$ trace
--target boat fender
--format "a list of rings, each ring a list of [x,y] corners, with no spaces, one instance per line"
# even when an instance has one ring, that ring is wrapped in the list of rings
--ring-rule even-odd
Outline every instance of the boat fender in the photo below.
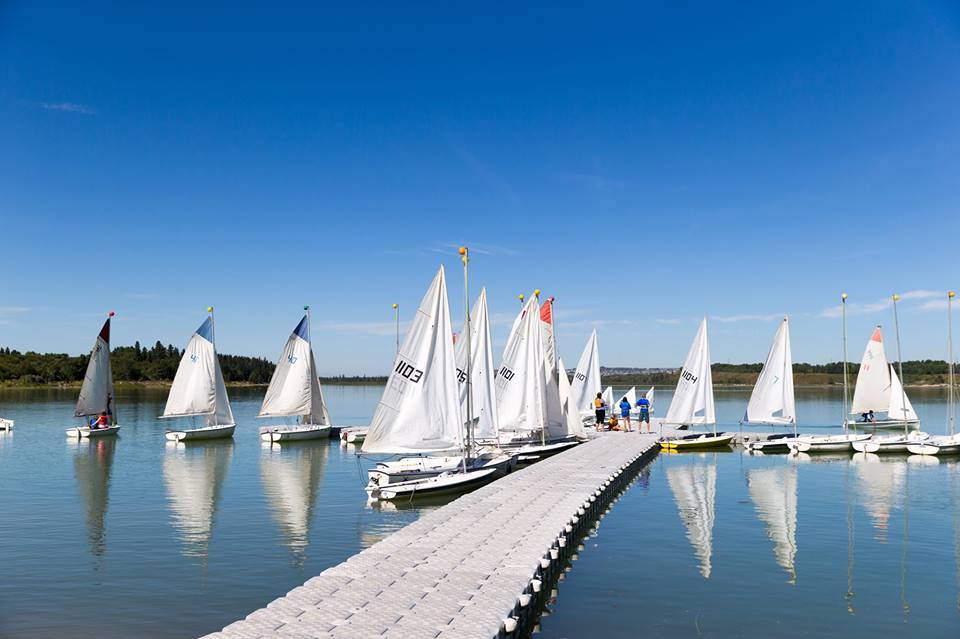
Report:
[[[517,627],[517,618],[509,617],[503,620],[503,625],[505,633],[512,633],[516,631]]]
[[[529,594],[523,594],[518,598],[518,602],[521,608],[527,607],[530,603],[532,598]]]

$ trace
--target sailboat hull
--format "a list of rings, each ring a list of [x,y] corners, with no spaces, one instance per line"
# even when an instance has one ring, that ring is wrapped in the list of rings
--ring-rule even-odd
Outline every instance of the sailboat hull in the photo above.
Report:
[[[14,426],[14,420],[0,418],[0,431],[12,431]]]
[[[921,444],[929,437],[925,434],[921,433],[912,433],[908,436],[890,436],[878,437],[874,436],[869,439],[852,443],[853,450],[858,452],[880,454],[889,454],[904,453],[908,452],[908,447],[913,444]]]
[[[874,422],[867,422],[851,420],[846,422],[846,426],[854,428],[865,429],[887,429],[902,430],[905,426],[910,429],[918,429],[920,426],[920,420],[878,420]]]
[[[800,437],[795,441],[790,444],[791,450],[795,452],[811,453],[822,452],[840,452],[851,451],[853,443],[863,441],[870,439],[873,435],[867,434],[845,435]]]
[[[504,450],[508,453],[515,456],[518,465],[528,465],[562,452],[578,445],[581,441],[574,439],[557,442],[549,442],[545,444],[530,443],[512,446],[505,446]]]
[[[348,429],[341,429],[340,436],[342,442],[353,444],[361,444],[365,439],[368,428],[352,428]]]
[[[746,446],[747,450],[751,452],[764,453],[782,453],[789,452],[791,443],[797,440],[792,434],[780,435],[771,435],[768,439],[750,442]]]
[[[734,433],[727,434],[722,432],[714,434],[700,434],[662,440],[660,443],[661,449],[679,451],[696,449],[725,447],[730,445],[735,435]]]
[[[315,425],[305,424],[296,426],[275,426],[265,427],[261,429],[260,437],[264,441],[274,443],[321,439],[330,437],[330,425]]]
[[[411,500],[420,497],[460,494],[475,489],[496,479],[496,469],[491,468],[482,470],[470,471],[463,473],[450,473],[428,478],[401,482],[384,486],[379,486],[372,483],[367,485],[366,490],[370,501]]]
[[[232,438],[235,429],[235,425],[218,426],[220,425],[180,431],[169,431],[165,434],[166,440],[178,442]]]
[[[81,438],[93,438],[115,436],[120,429],[120,425],[116,425],[105,428],[92,429],[88,427],[77,427],[65,430],[67,436]]]
[[[435,477],[443,473],[457,472],[463,465],[463,456],[427,456],[404,458],[396,461],[379,463],[372,469],[368,470],[369,481],[380,486],[385,486],[403,482]],[[515,468],[518,460],[514,455],[487,455],[472,459],[467,462],[468,471],[488,469],[495,469],[497,478],[504,476]]]
[[[921,442],[913,443],[907,446],[907,451],[915,455],[932,456],[939,456],[956,455],[960,454],[960,434],[955,436],[937,437],[933,437]]]

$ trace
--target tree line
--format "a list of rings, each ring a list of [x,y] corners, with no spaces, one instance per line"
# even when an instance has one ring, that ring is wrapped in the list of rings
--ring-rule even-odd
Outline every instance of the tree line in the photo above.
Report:
[[[86,371],[89,355],[74,356],[58,353],[22,352],[6,347],[0,349],[0,383],[16,385],[34,385],[78,382],[82,380]],[[138,340],[133,346],[119,346],[111,350],[111,363],[115,381],[142,382],[169,382],[173,379],[184,351],[172,345],[164,345],[158,340],[152,348],[142,347]],[[266,384],[271,379],[275,365],[266,358],[219,354],[219,360],[226,383]],[[325,383],[385,383],[386,377],[338,376],[320,379]]]

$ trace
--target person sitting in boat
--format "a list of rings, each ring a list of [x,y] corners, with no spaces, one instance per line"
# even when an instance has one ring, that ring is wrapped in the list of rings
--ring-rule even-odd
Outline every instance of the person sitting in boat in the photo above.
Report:
[[[98,417],[93,428],[98,429],[109,428],[109,420],[106,412],[104,410]]]
[[[631,425],[630,414],[631,406],[625,395],[619,404],[621,418],[624,423],[624,430],[627,432],[631,432]]]
[[[595,429],[597,432],[602,431],[605,420],[605,402],[603,401],[602,394],[598,392],[594,402],[596,424],[595,422]]]
[[[876,421],[875,415],[873,410],[870,410],[867,415],[867,421],[871,423],[875,423]]]
[[[650,417],[649,415],[650,403],[645,394],[644,394],[637,400],[636,405],[640,410],[638,429],[638,433],[645,421],[646,424],[647,432],[651,432],[650,425]]]

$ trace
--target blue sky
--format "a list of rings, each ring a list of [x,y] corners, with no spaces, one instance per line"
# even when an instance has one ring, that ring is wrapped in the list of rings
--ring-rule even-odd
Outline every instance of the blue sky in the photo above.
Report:
[[[960,9],[952,2],[810,3],[486,3],[482,15],[444,3],[285,4],[187,3],[7,3],[0,4],[0,346],[77,353],[89,349],[105,311],[117,310],[114,343],[186,342],[210,303],[217,308],[219,351],[276,357],[306,302],[314,308],[314,340],[323,373],[384,373],[393,359],[392,302],[408,320],[439,263],[447,264],[454,321],[464,314],[455,246],[473,247],[472,282],[487,287],[500,347],[521,293],[538,287],[557,298],[560,350],[572,367],[591,328],[598,327],[604,366],[680,366],[701,315],[711,316],[711,350],[716,361],[761,361],[782,313],[791,314],[794,358],[814,362],[838,359],[840,325],[832,310],[844,289],[850,294],[851,359],[858,359],[874,323],[893,327],[888,295],[906,292],[901,319],[905,358],[945,356],[945,290],[958,286],[960,94]]]

